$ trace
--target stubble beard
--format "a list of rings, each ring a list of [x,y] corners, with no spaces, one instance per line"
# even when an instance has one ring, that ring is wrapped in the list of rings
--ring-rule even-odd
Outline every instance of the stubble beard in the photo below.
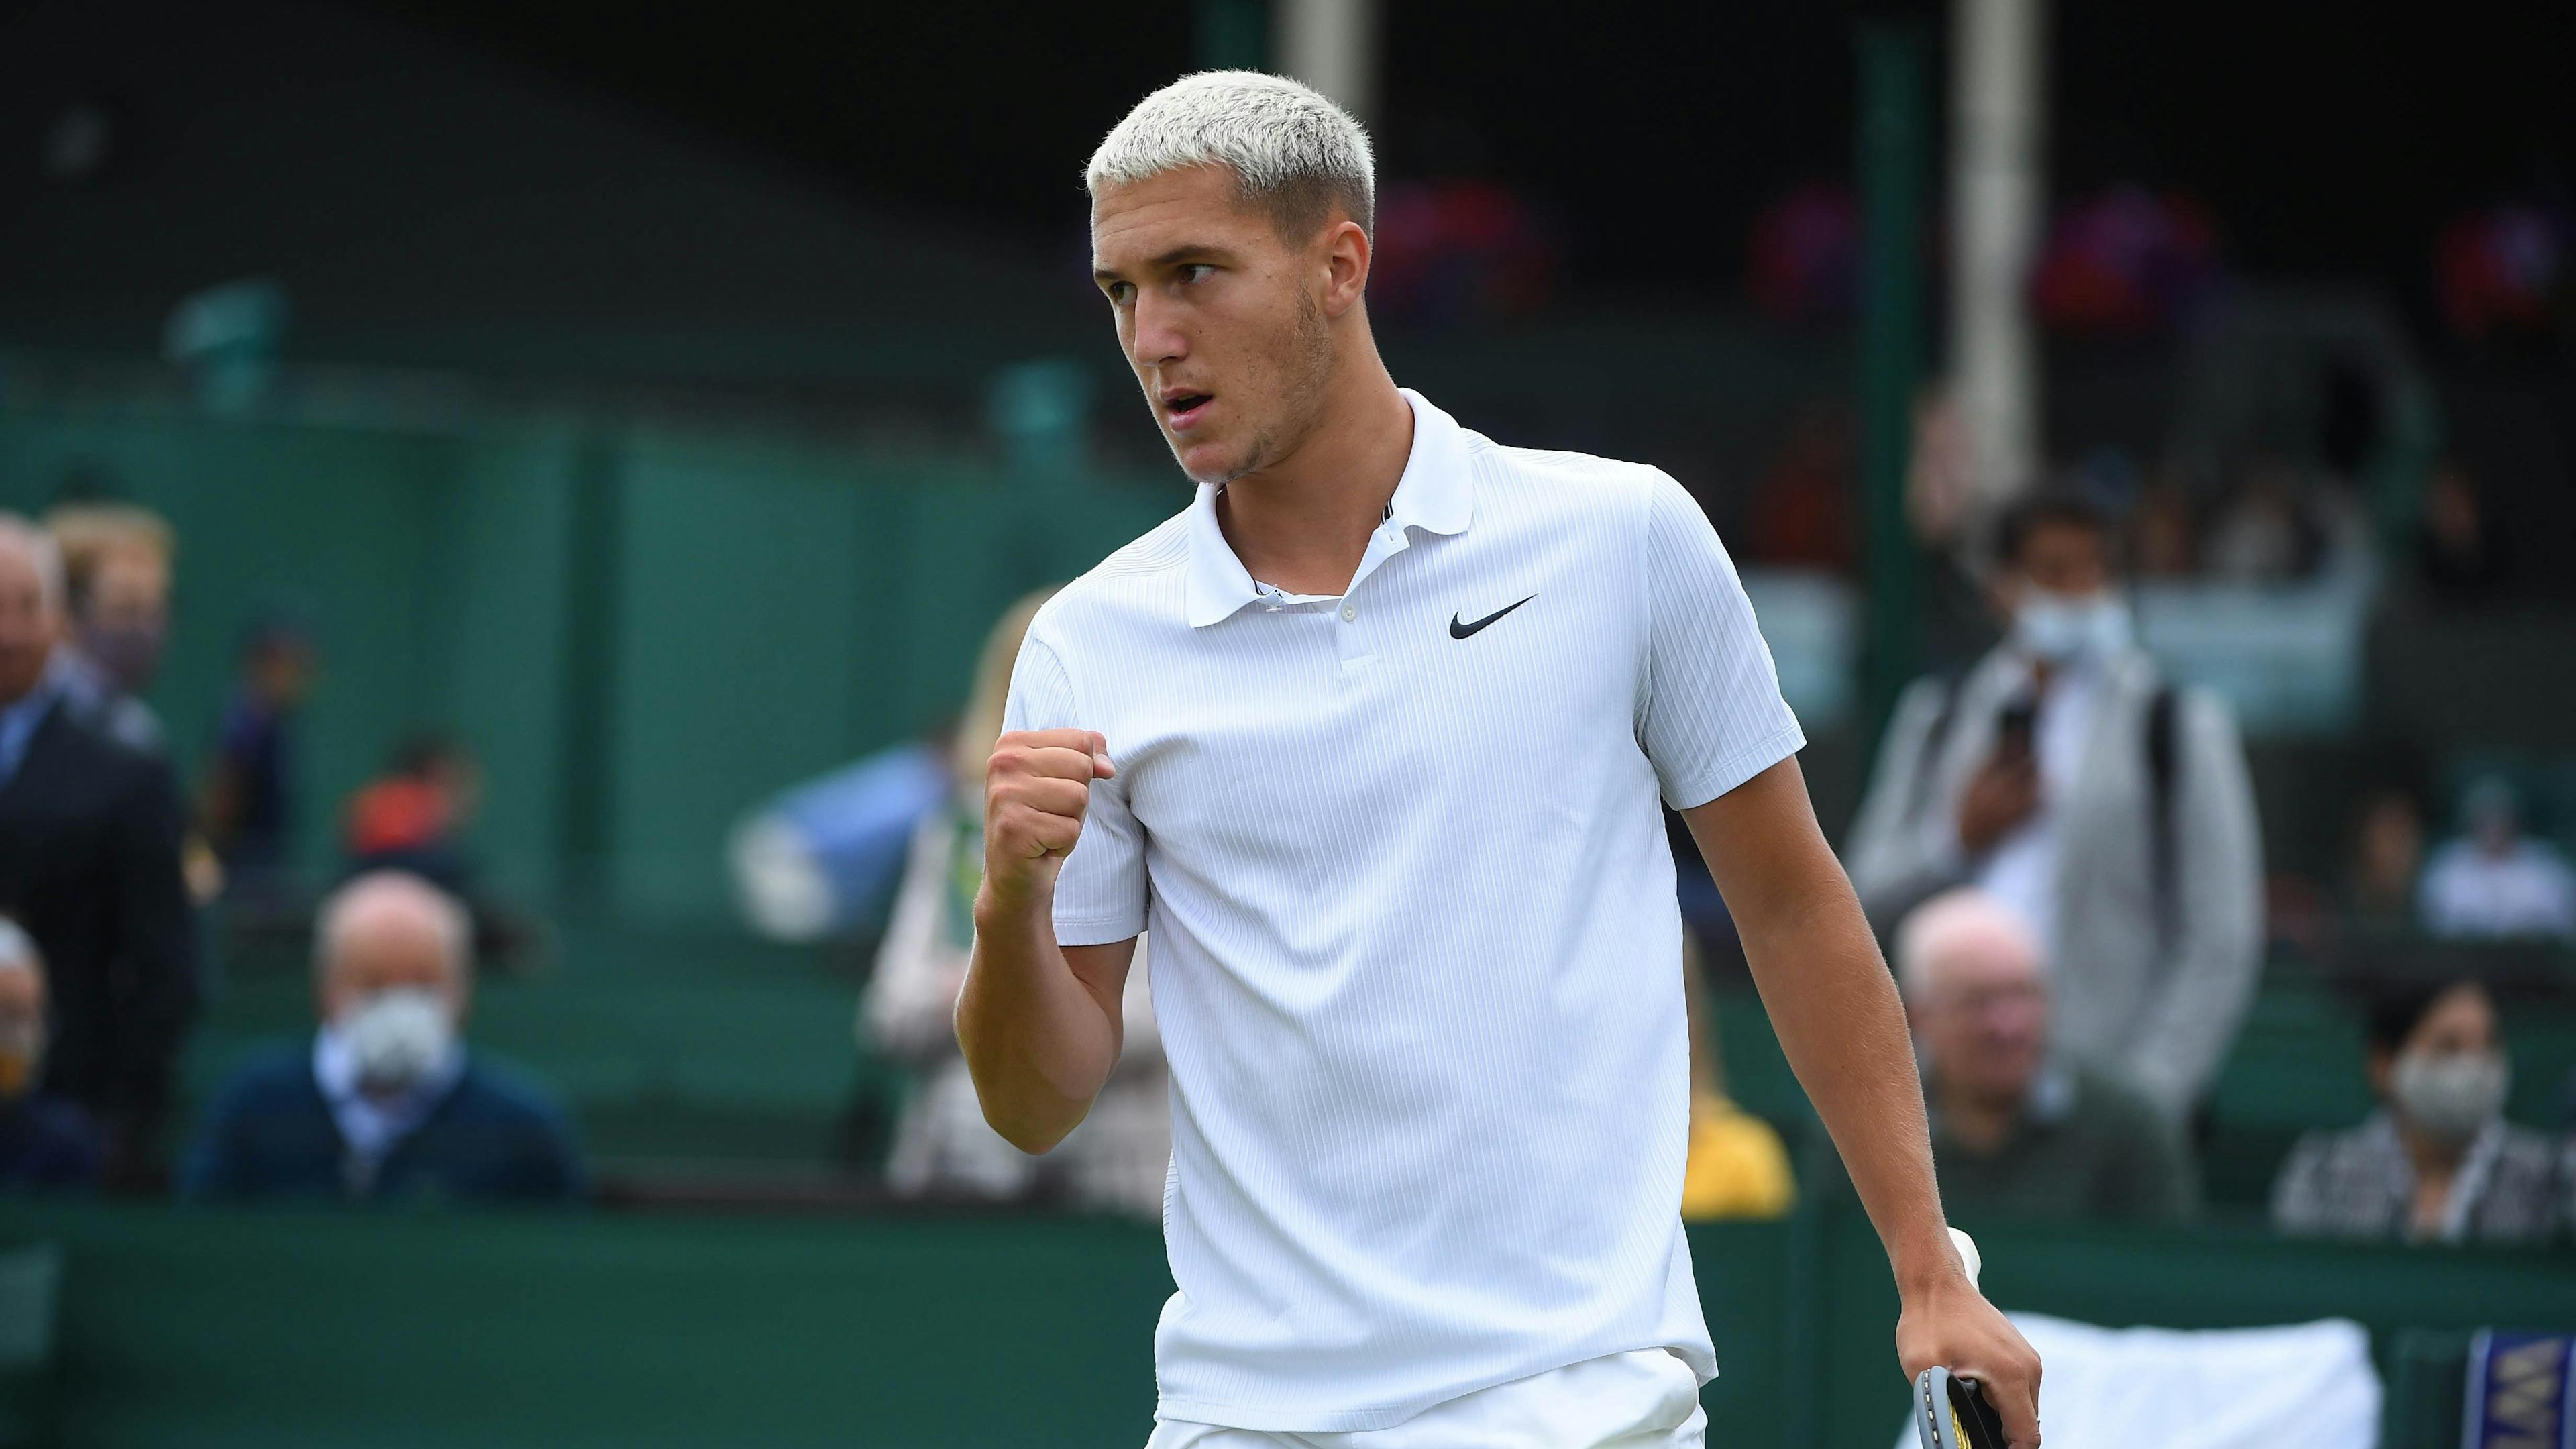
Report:
[[[1269,466],[1293,452],[1317,431],[1323,420],[1335,357],[1329,323],[1313,295],[1301,293],[1296,323],[1285,356],[1280,393],[1285,415],[1256,430],[1241,459],[1214,477],[1193,476],[1194,481],[1222,486]]]

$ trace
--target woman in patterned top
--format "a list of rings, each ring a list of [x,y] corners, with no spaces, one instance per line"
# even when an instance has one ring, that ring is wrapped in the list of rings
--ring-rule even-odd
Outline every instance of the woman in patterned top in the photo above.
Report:
[[[2576,1150],[2503,1120],[2511,1073],[2491,995],[2474,979],[2453,979],[2392,989],[2371,1007],[2369,1022],[2369,1074],[2382,1108],[2357,1128],[2303,1137],[2275,1183],[2271,1215],[2280,1231],[2303,1235],[2429,1243],[2533,1244],[2558,1240],[2576,1223]]]

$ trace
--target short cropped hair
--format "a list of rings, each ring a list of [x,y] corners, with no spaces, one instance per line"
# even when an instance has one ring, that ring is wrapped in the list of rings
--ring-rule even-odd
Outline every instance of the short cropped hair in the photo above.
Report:
[[[2366,1044],[2374,1052],[2395,1056],[2441,1000],[2462,987],[2475,988],[2493,1002],[2493,995],[2478,977],[2456,972],[2421,978],[2404,978],[2384,981],[2371,988],[2361,1005]]]
[[[2031,536],[2044,526],[2076,527],[2093,533],[2103,544],[2106,560],[2116,572],[2123,565],[2118,524],[2111,511],[2089,494],[2071,487],[2053,486],[2035,492],[2006,506],[1996,520],[1995,561],[2006,566],[2016,563]]]
[[[1186,76],[1149,95],[1109,132],[1085,168],[1090,191],[1202,165],[1226,168],[1237,178],[1240,200],[1267,213],[1282,237],[1302,242],[1322,226],[1337,204],[1370,236],[1374,227],[1374,172],[1370,141],[1356,119],[1323,95],[1292,79],[1250,71],[1213,71]]]

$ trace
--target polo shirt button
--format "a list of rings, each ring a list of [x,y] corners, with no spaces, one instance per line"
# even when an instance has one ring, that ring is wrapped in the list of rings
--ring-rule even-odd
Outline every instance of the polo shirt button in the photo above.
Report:
[[[1345,603],[1340,611],[1341,617],[1345,622],[1356,621],[1357,611],[1354,605]]]

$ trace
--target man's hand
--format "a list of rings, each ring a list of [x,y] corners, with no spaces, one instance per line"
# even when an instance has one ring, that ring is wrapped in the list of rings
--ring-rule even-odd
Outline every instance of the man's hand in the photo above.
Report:
[[[2038,769],[2034,757],[2026,753],[1991,757],[1971,780],[1962,798],[1958,831],[1962,846],[1972,855],[1981,855],[2036,812],[2040,802]]]
[[[988,763],[985,808],[986,869],[984,887],[995,903],[1016,909],[1046,897],[1052,891],[1064,859],[1079,838],[1092,780],[1115,775],[1102,734],[1094,731],[1060,728],[1003,733]]]
[[[1962,1273],[1950,1273],[1905,1293],[1896,1336],[1899,1355],[1909,1382],[1931,1365],[1946,1366],[1954,1376],[1976,1380],[1989,1404],[1998,1412],[2012,1449],[2038,1449],[2041,1439],[2037,1408],[2041,1371],[2038,1355],[2001,1313],[1988,1303]]]

